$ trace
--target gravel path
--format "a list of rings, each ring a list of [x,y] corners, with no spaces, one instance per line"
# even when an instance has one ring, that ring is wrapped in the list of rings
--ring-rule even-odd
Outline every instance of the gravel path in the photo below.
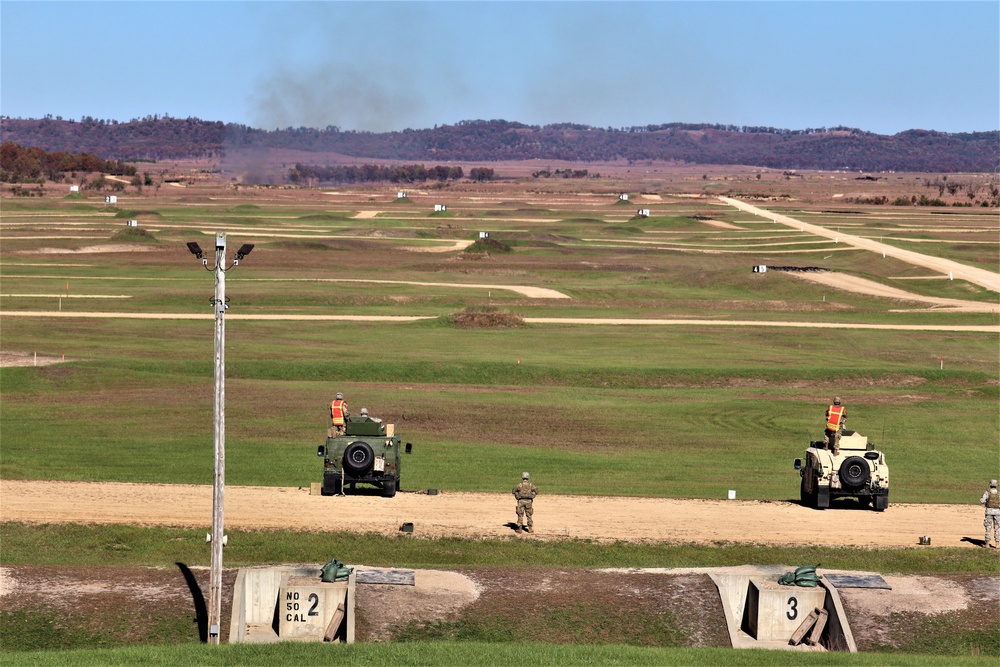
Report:
[[[812,510],[791,502],[780,502],[539,495],[535,505],[536,539],[571,538],[600,540],[653,541],[710,544],[718,541],[755,544],[904,547],[916,545],[919,535],[932,535],[934,546],[973,546],[962,538],[981,538],[982,510],[978,505],[939,505],[893,504],[883,513],[866,510]],[[509,493],[468,493],[443,491],[436,496],[404,491],[389,499],[371,495],[338,497],[311,496],[308,488],[226,486],[226,524],[233,528],[373,532],[396,535],[402,522],[414,522],[416,536],[496,537],[513,535],[508,523],[515,521],[514,502]],[[203,527],[212,523],[212,486],[206,485],[149,484],[2,480],[0,520],[36,523],[81,523]]]
[[[803,222],[794,218],[759,208],[735,199],[720,197],[721,201],[740,210],[821,236],[832,239],[836,239],[843,243],[898,259],[911,264],[923,267],[979,285],[995,292],[1000,292],[1000,274],[990,271],[969,266],[950,260],[901,249],[891,245],[865,238],[827,229],[817,225]]]

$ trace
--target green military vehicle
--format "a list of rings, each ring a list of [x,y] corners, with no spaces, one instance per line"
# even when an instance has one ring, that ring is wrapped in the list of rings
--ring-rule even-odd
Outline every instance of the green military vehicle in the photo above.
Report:
[[[357,483],[370,484],[381,490],[383,497],[392,498],[400,487],[401,461],[401,440],[394,432],[394,425],[365,417],[349,418],[345,421],[343,434],[330,429],[325,445],[320,445],[317,454],[324,458],[324,475],[321,491],[322,495],[343,495],[346,486],[354,490]],[[408,455],[412,450],[412,443],[406,443],[405,451]]]
[[[823,441],[812,441],[806,452],[805,465],[801,459],[795,459],[794,466],[801,476],[800,497],[803,505],[820,509],[829,508],[832,498],[853,497],[862,502],[870,503],[875,511],[884,511],[889,505],[889,471],[884,454],[875,448],[875,443],[869,442],[867,437],[846,429],[841,435],[838,453],[826,448]]]

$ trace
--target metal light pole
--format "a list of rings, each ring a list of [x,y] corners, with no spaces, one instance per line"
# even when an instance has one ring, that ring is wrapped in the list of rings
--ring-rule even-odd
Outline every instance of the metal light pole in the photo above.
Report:
[[[223,546],[228,542],[224,530],[225,455],[225,312],[228,306],[225,291],[226,234],[219,232],[216,236],[216,257],[214,269],[208,269],[208,259],[203,257],[203,253],[197,243],[192,242],[187,244],[190,251],[200,259],[207,270],[215,270],[215,296],[211,301],[215,314],[214,359],[215,394],[214,411],[214,469],[212,529],[208,537],[211,547],[210,589],[208,611],[208,643],[217,645],[220,641],[221,615]],[[237,251],[231,269],[238,265],[240,260],[253,249],[253,244],[245,244]]]

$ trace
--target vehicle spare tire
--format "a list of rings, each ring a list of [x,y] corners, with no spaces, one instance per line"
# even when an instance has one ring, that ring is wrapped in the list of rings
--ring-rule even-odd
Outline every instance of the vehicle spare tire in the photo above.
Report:
[[[863,486],[868,480],[870,476],[870,470],[868,462],[863,457],[852,456],[844,460],[839,470],[839,474],[841,482],[848,486],[855,487]]]
[[[374,460],[374,454],[372,448],[365,441],[357,441],[347,446],[344,453],[343,460],[344,467],[355,474],[362,474],[368,471],[371,467]]]

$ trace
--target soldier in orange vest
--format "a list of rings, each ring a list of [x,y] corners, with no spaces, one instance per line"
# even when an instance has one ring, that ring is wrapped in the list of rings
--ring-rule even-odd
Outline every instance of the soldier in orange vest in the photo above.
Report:
[[[829,406],[826,413],[825,444],[825,449],[833,449],[834,454],[838,454],[840,437],[842,431],[846,420],[846,408],[842,406],[840,397],[835,397],[832,405]]]
[[[345,422],[349,415],[347,404],[342,393],[338,392],[334,400],[331,404],[331,418],[333,429],[339,434],[343,434],[345,427]]]

